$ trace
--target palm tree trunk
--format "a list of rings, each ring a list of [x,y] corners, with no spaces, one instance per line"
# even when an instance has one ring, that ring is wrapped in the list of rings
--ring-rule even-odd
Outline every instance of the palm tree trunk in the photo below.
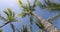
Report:
[[[38,14],[33,13],[33,15],[39,19],[44,27],[44,30],[45,28],[47,32],[59,32],[59,30],[57,28],[47,21],[40,16],[36,15]]]

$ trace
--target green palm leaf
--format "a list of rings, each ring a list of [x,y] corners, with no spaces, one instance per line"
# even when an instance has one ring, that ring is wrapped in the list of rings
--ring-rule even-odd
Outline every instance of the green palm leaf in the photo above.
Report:
[[[18,15],[19,16],[23,17],[22,18],[27,16],[29,14],[24,12]]]
[[[9,21],[7,19],[2,16],[1,15],[0,13],[0,19],[4,20],[5,21]]]
[[[13,17],[15,17],[15,13],[13,11]]]
[[[7,14],[7,18],[9,21],[13,21],[15,17],[15,13],[13,12],[12,11],[9,7],[6,12],[5,10],[4,13]],[[8,12],[9,12],[9,13],[8,14]]]
[[[9,16],[9,13],[6,11],[3,12],[8,16]]]
[[[6,18],[2,17],[0,13],[0,18],[5,21],[7,22],[1,26],[0,27],[2,27],[6,25],[11,22],[16,22],[17,21],[15,15],[14,11],[13,13],[12,11],[9,7],[6,12],[5,10],[4,13],[8,16]],[[8,12],[9,12],[9,13],[8,14]]]
[[[38,27],[42,29],[45,27],[43,26],[42,23],[41,24],[39,20],[35,20],[39,22],[35,22]]]
[[[36,5],[37,0],[35,0],[33,6],[32,5],[33,8],[37,6]]]
[[[27,0],[27,2],[30,8],[30,2],[31,1]]]
[[[27,32],[28,30],[26,26],[24,25],[23,24],[22,32]]]
[[[15,28],[13,24],[11,23],[10,22],[11,27],[13,30],[13,32],[15,32]]]
[[[2,29],[0,27],[0,32],[2,32]]]
[[[45,4],[41,6],[43,6],[43,8],[46,8],[52,10],[60,10],[60,4],[53,2],[48,1],[50,0],[45,0]]]
[[[57,13],[57,14],[47,19],[47,22],[48,20],[51,24],[51,20],[52,21],[58,17],[60,16],[60,13]]]
[[[21,4],[22,4],[22,1],[21,0],[17,0],[18,3]]]
[[[12,16],[13,13],[11,9],[9,8],[7,9],[10,15]]]
[[[8,24],[9,23],[11,23],[9,21],[5,23],[1,26],[0,27],[1,28]]]

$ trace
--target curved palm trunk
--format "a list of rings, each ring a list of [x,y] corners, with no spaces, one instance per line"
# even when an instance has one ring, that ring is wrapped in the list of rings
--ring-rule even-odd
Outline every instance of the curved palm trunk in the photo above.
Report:
[[[41,22],[44,27],[45,30],[46,28],[46,32],[60,32],[57,28],[47,21],[40,16],[36,15],[38,14],[33,13],[33,15],[37,17]]]

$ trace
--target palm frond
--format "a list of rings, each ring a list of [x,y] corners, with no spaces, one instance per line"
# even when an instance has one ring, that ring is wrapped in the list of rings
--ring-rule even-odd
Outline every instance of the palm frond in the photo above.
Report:
[[[0,27],[1,28],[8,24],[9,23],[11,23],[9,21],[5,23],[1,26]]]
[[[7,9],[10,15],[12,16],[13,13],[11,9],[9,8]]]
[[[7,19],[6,20],[10,21],[11,22],[16,22],[17,21],[16,18],[15,12],[13,12],[9,7],[6,12],[5,10],[4,13],[7,14]],[[4,17],[0,17],[3,18],[4,21],[5,19]]]
[[[30,10],[33,11],[35,11],[35,8],[37,4],[37,0],[34,0],[34,2],[32,6],[30,6]]]
[[[13,12],[13,17],[15,17],[15,12]]]
[[[21,16],[22,18],[27,16],[28,14],[29,13],[22,12],[22,13],[17,16]]]
[[[39,0],[35,0],[33,6],[32,7],[33,11],[36,9],[33,9],[37,6],[39,6],[41,8],[45,8],[46,6],[46,5],[41,3]]]
[[[0,32],[2,32],[2,28],[0,28]]]
[[[23,32],[27,32],[28,30],[26,26],[24,25],[23,24],[22,31]]]
[[[32,24],[30,24],[30,32],[34,31],[32,29]]]
[[[0,14],[0,19],[4,20],[5,21],[9,21],[5,18]]]
[[[22,1],[21,0],[17,0],[18,4],[22,4]]]
[[[35,0],[33,5],[33,9],[36,5],[37,0]]]
[[[32,24],[34,16],[32,15],[30,15],[30,24]]]
[[[50,0],[44,0],[45,4],[49,4],[50,2]]]
[[[27,0],[27,2],[30,8],[30,0]]]
[[[15,32],[15,28],[13,24],[11,23],[10,22],[11,27],[13,30],[13,32]]]
[[[22,8],[27,9],[27,5],[21,2],[23,1],[19,0],[18,1],[19,3]]]
[[[60,4],[53,2],[48,1],[50,0],[45,0],[45,5],[44,3],[45,8],[52,10],[60,10]]]
[[[42,24],[42,22],[41,24],[39,20],[35,20],[38,22],[35,22],[37,26],[41,29],[45,28],[44,27]]]
[[[8,16],[9,16],[9,13],[6,11],[3,12]]]
[[[47,19],[51,24],[51,20],[52,21],[58,17],[60,16],[60,13],[55,14],[57,15],[52,16],[52,17]]]
[[[20,30],[16,28],[17,31],[20,32],[22,32]]]

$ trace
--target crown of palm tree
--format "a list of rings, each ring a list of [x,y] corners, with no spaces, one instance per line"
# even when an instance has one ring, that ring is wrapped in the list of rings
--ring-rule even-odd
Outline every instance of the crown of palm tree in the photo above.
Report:
[[[8,9],[3,12],[8,16],[5,18],[0,15],[0,18],[5,21],[12,21],[16,20],[15,13],[13,12],[12,11],[9,7]]]
[[[19,14],[19,16],[26,17],[27,15],[30,16],[30,23],[32,24],[34,14],[33,16],[32,12],[35,11],[35,8],[38,3],[38,6],[40,2],[39,2],[36,0],[35,0],[33,5],[31,7],[29,0],[26,1],[29,3],[24,5],[24,2],[23,4],[21,0],[18,0],[18,2],[21,6],[23,9],[21,14]],[[39,26],[39,28],[43,28],[43,25],[40,23],[36,23],[37,26]],[[31,29],[32,31],[32,27],[30,27]],[[41,6],[42,6],[42,5],[41,4]],[[31,25],[30,24],[30,26],[31,26]]]
[[[21,6],[23,9],[22,8],[22,12],[23,13],[19,14],[23,16],[21,17],[31,14],[31,11],[32,13],[35,9],[37,0],[35,0],[33,5],[31,7],[30,2],[31,1],[27,0],[27,4],[22,3],[22,1],[20,0],[18,0],[18,2]]]
[[[35,0],[33,5],[31,5],[29,0],[27,0],[27,4],[25,4],[21,1],[23,0],[18,0],[18,2],[23,9],[22,8],[22,13],[19,14],[19,16],[26,17],[27,15],[30,16],[30,21],[32,25],[32,20],[33,16],[32,12],[35,11],[35,8],[38,2],[39,1]]]
[[[15,19],[15,14],[16,13],[12,12],[12,10],[8,8],[6,11],[3,12],[7,15],[7,20],[10,21],[16,20]]]
[[[5,21],[7,21],[1,26],[0,27],[0,28],[8,24],[9,22],[11,26],[11,27],[13,30],[13,32],[15,32],[15,28],[13,24],[11,23],[14,22],[19,21],[15,19],[17,18],[16,17],[14,12],[9,8],[3,12],[8,16],[5,18],[0,15],[0,18]]]
[[[32,32],[32,25],[31,27],[33,20],[33,16],[32,12],[35,11],[35,7],[36,7],[37,0],[35,0],[33,5],[31,5],[29,0],[27,0],[27,4],[25,4],[20,0],[18,0],[18,2],[21,6],[23,9],[22,8],[22,13],[18,15],[20,16],[25,17],[28,15],[30,18],[30,28]]]

